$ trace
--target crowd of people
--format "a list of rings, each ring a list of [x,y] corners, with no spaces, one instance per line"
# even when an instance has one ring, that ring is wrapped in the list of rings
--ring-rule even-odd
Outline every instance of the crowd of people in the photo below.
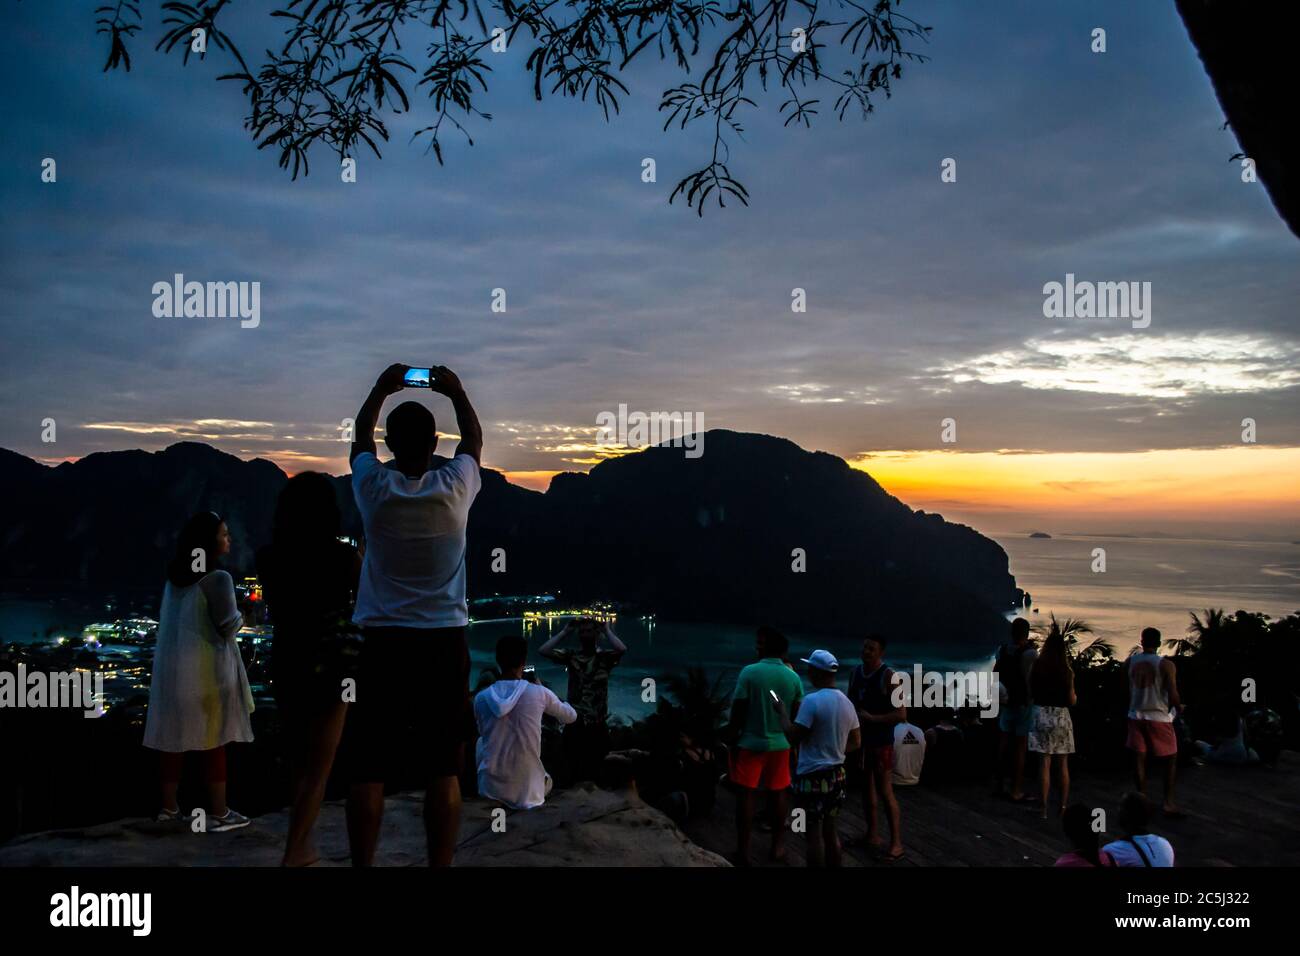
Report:
[[[882,660],[888,641],[879,634],[865,638],[860,661],[850,672],[847,694],[835,688],[839,662],[825,649],[800,659],[815,690],[805,696],[784,636],[770,628],[759,628],[756,645],[757,661],[740,671],[724,738],[734,744],[727,781],[737,792],[737,847],[731,862],[750,866],[754,815],[760,793],[768,796],[771,861],[784,860],[788,793],[804,817],[809,866],[838,865],[843,853],[835,822],[854,778],[861,787],[866,831],[859,843],[882,863],[903,859],[902,814],[894,788],[924,781],[939,784],[979,777],[984,770],[983,725],[976,707],[952,709],[924,732],[909,722],[894,671]],[[1070,803],[1069,758],[1075,751],[1070,709],[1078,702],[1064,636],[1053,630],[1040,651],[1031,643],[1028,621],[1020,617],[1011,622],[1011,640],[999,649],[993,670],[999,674],[998,745],[993,764],[994,796],[1038,807],[1048,819],[1053,780],[1059,797],[1057,814],[1071,849],[1057,860],[1057,866],[1173,866],[1173,847],[1149,829],[1152,808],[1145,795],[1148,760],[1164,763],[1164,815],[1174,819],[1183,815],[1173,800],[1178,748],[1171,725],[1180,703],[1173,664],[1156,653],[1162,637],[1154,627],[1142,631],[1142,651],[1131,656],[1126,666],[1129,695],[1127,745],[1133,754],[1136,789],[1123,795],[1116,814],[1121,837],[1101,847],[1099,834],[1105,830],[1104,809]],[[1024,793],[1026,753],[1038,754],[1039,794]],[[1003,788],[1007,768],[1011,773],[1010,793]],[[889,839],[880,829],[883,816]]]
[[[565,778],[597,779],[610,751],[608,685],[627,648],[608,624],[585,618],[571,621],[537,650],[568,671],[567,701],[537,681],[526,638],[508,634],[496,643],[496,668],[470,695],[465,566],[467,515],[481,484],[482,429],[456,374],[434,367],[430,387],[451,400],[461,438],[452,458],[438,461],[435,416],[420,402],[404,402],[388,413],[384,438],[393,460],[380,463],[373,435],[384,401],[404,387],[406,366],[393,365],[379,377],[356,417],[350,480],[365,535],[364,553],[340,537],[341,517],[331,479],[309,471],[290,478],[278,498],[269,545],[257,554],[258,571],[274,623],[273,682],[287,744],[292,793],[283,865],[306,866],[319,860],[311,835],[336,761],[348,781],[347,828],[353,865],[373,864],[382,824],[385,786],[415,746],[428,778],[424,814],[429,863],[451,864],[459,831],[465,742],[472,740],[477,791],[487,799],[518,812],[542,806],[555,783],[543,760],[544,724],[560,725]],[[968,776],[984,728],[975,708],[956,709],[925,731],[909,722],[882,634],[868,635],[843,693],[837,686],[840,662],[826,649],[800,659],[813,690],[806,694],[784,634],[763,626],[756,631],[756,657],[738,676],[720,742],[726,749],[725,785],[736,794],[736,865],[749,865],[760,804],[771,835],[769,858],[784,860],[791,799],[803,825],[809,865],[839,865],[843,855],[836,822],[851,783],[862,789],[865,849],[885,863],[905,858],[902,814],[895,787]],[[1177,742],[1171,725],[1180,703],[1174,664],[1157,653],[1162,637],[1153,627],[1142,632],[1142,651],[1128,660],[1128,747],[1133,751],[1136,790],[1123,798],[1117,818],[1123,837],[1100,847],[1095,813],[1070,801],[1069,757],[1075,750],[1070,708],[1078,701],[1064,637],[1054,630],[1037,650],[1027,620],[1017,617],[994,665],[1000,686],[995,791],[1013,801],[1035,803],[1047,818],[1052,790],[1070,849],[1058,866],[1172,866],[1173,847],[1150,831],[1145,789],[1150,759],[1164,762],[1164,814],[1181,815],[1174,801]],[[178,538],[162,601],[144,744],[160,753],[160,823],[183,820],[177,792],[186,753],[196,753],[207,787],[205,830],[216,833],[248,825],[249,819],[226,805],[226,744],[251,741],[252,696],[236,638],[242,620],[230,574],[214,566],[230,549],[230,531],[220,516],[207,511],[189,519]],[[710,727],[681,733],[680,762],[698,806],[711,807],[716,780]],[[1026,794],[1027,753],[1039,754],[1037,796]]]

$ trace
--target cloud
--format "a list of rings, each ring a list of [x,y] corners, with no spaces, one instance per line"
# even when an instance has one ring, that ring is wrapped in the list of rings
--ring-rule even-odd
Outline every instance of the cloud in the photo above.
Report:
[[[1021,348],[1009,348],[942,365],[930,370],[952,383],[1017,384],[1030,389],[1076,391],[1131,397],[1181,399],[1199,395],[1234,394],[1275,391],[1300,385],[1300,345],[1266,339],[1258,335],[1201,333],[1196,335],[1122,335],[1073,339],[1030,338]]]

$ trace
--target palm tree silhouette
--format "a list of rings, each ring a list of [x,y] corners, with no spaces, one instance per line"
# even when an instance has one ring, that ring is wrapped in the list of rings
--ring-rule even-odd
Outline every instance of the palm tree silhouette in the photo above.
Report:
[[[1071,658],[1083,661],[1090,661],[1097,658],[1107,659],[1113,655],[1113,649],[1101,638],[1097,638],[1084,648],[1077,649],[1080,635],[1092,633],[1091,627],[1082,619],[1066,618],[1058,621],[1053,611],[1049,617],[1048,637],[1057,633],[1064,639],[1067,653]]]
[[[1211,653],[1218,650],[1226,633],[1226,615],[1223,609],[1206,608],[1198,615],[1196,611],[1190,612],[1190,620],[1185,637],[1165,639],[1165,645],[1174,651],[1174,656],[1180,657],[1198,653]]]

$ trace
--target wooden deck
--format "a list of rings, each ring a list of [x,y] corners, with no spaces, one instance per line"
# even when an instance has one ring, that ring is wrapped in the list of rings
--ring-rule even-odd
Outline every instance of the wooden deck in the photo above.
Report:
[[[1300,754],[1285,751],[1276,768],[1203,766],[1180,769],[1177,798],[1188,816],[1177,821],[1157,814],[1151,829],[1172,841],[1178,866],[1300,866]],[[846,848],[844,866],[1050,866],[1067,848],[1057,819],[1042,820],[1040,810],[993,797],[988,784],[961,783],[943,787],[895,787],[900,802],[905,858],[890,865],[876,860],[859,848]],[[684,829],[690,838],[705,848],[728,856],[735,848],[734,796],[723,789],[711,819],[693,821]],[[1070,801],[1107,809],[1112,818],[1120,796],[1132,785],[1126,774],[1090,775],[1075,773]],[[841,839],[865,834],[861,792],[851,789],[840,816]],[[786,865],[805,865],[804,835],[788,835]],[[756,865],[775,865],[765,862],[771,835],[756,828],[752,856]],[[1155,798],[1161,792],[1158,780],[1150,780],[1147,793]]]

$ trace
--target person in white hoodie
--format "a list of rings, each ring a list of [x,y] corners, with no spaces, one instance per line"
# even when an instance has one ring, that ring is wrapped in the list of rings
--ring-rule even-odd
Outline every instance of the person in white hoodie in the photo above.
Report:
[[[576,721],[576,711],[547,688],[523,677],[528,647],[526,639],[516,635],[505,635],[496,645],[496,659],[502,677],[477,694],[474,700],[474,713],[480,737],[476,749],[478,787],[480,795],[515,809],[530,809],[543,805],[551,787],[551,779],[544,769],[541,758],[542,717],[550,716],[566,725]]]

